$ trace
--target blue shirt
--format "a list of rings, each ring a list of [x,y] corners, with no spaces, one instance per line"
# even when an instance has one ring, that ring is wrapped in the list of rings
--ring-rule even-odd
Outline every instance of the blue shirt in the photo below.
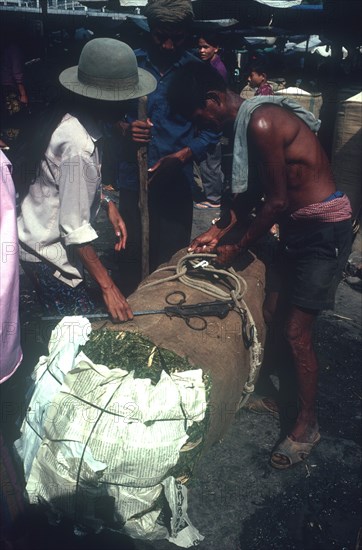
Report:
[[[186,147],[191,149],[195,160],[199,162],[205,158],[209,146],[219,143],[220,135],[210,131],[203,130],[197,132],[193,124],[180,115],[171,113],[167,98],[168,89],[174,73],[179,68],[191,61],[201,61],[189,52],[185,51],[179,60],[172,65],[162,76],[157,68],[152,64],[146,50],[135,50],[139,67],[146,69],[155,77],[158,83],[156,90],[148,95],[147,106],[147,113],[154,126],[151,130],[152,139],[148,146],[148,167],[152,166],[161,158],[169,154],[174,153]],[[138,179],[138,168],[136,160],[131,162],[122,159],[120,163],[119,172],[119,187],[137,190],[139,186]],[[189,162],[182,168],[191,188],[193,184],[193,171],[192,162]],[[128,121],[137,120],[137,102],[134,102],[134,111],[129,110]]]

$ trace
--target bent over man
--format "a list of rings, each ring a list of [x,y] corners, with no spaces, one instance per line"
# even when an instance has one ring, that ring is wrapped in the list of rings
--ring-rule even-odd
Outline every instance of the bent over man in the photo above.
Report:
[[[348,198],[336,189],[329,163],[316,135],[320,123],[313,115],[294,102],[281,97],[260,97],[244,100],[227,88],[222,78],[206,66],[190,64],[178,72],[170,91],[171,107],[195,122],[199,127],[220,131],[233,124],[235,141],[232,176],[232,191],[234,195],[227,208],[223,209],[221,217],[208,231],[191,242],[190,251],[203,252],[216,251],[219,263],[230,264],[238,255],[242,254],[276,223],[280,226],[278,265],[282,279],[281,291],[271,293],[267,298],[264,308],[267,323],[279,319],[283,329],[279,334],[280,341],[284,343],[291,359],[290,365],[295,371],[298,402],[297,415],[284,440],[277,445],[271,456],[271,465],[279,469],[285,469],[305,459],[320,439],[316,410],[316,398],[318,365],[312,342],[312,325],[319,311],[333,306],[335,292],[350,250],[351,238],[351,209]],[[245,212],[256,206],[263,197],[246,232],[237,231],[235,241],[224,245],[220,240],[244,219]]]

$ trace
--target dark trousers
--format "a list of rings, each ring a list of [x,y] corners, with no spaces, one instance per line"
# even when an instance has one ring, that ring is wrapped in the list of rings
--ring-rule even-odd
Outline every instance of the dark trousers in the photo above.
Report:
[[[173,254],[190,243],[192,224],[193,204],[191,190],[188,183],[183,177],[179,176],[166,184],[149,188],[149,217],[150,223],[149,230],[150,252],[149,256],[150,272],[154,271],[159,265],[169,260]],[[119,256],[119,272],[115,278],[123,294],[128,295],[135,290],[141,280],[142,242],[141,220],[138,205],[139,193],[121,187],[119,195],[119,210],[126,224],[128,233],[128,240],[126,250],[121,252]]]
[[[222,154],[221,143],[219,142],[212,151],[208,152],[206,158],[200,164],[200,172],[204,194],[207,200],[218,203],[220,202],[224,186],[224,175],[221,168]]]

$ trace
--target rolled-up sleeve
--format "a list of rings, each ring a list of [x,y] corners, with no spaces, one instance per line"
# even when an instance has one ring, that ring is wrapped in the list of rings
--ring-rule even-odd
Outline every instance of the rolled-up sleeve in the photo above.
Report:
[[[100,184],[100,167],[88,156],[77,155],[62,162],[59,167],[58,181],[59,185],[59,224],[60,234],[65,246],[83,244],[95,240],[98,236],[91,224],[91,208]]]

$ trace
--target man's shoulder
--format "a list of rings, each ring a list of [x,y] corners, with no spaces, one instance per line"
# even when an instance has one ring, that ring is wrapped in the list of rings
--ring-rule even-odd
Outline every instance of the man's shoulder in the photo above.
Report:
[[[264,99],[264,101],[257,105],[251,114],[250,122],[254,121],[258,121],[265,120],[266,122],[271,121],[289,120],[292,119],[298,122],[298,119],[292,112],[278,104],[273,101],[273,96],[267,96],[271,98],[269,102],[266,98],[266,96],[262,96]]]
[[[87,128],[88,124],[88,120],[84,120],[80,122],[79,118],[70,113],[66,113],[58,126],[54,131],[51,138],[47,152],[47,156],[52,157],[58,162],[72,156],[81,155],[91,155],[94,150],[94,142],[92,138],[93,128],[89,120],[89,128]]]
[[[202,63],[202,60],[191,52],[189,50],[185,50],[182,55],[179,61],[181,63],[179,64],[184,64],[188,63],[192,61],[196,61]]]
[[[140,48],[134,50],[134,53],[136,57],[138,65],[143,65],[149,59],[149,55],[147,51],[147,50]]]
[[[251,114],[248,129],[249,135],[251,135],[257,140],[264,140],[268,142],[272,141],[276,143],[281,139],[283,140],[288,139],[288,136],[294,135],[298,130],[299,125],[302,123],[298,118],[278,105],[271,103],[261,103]]]

